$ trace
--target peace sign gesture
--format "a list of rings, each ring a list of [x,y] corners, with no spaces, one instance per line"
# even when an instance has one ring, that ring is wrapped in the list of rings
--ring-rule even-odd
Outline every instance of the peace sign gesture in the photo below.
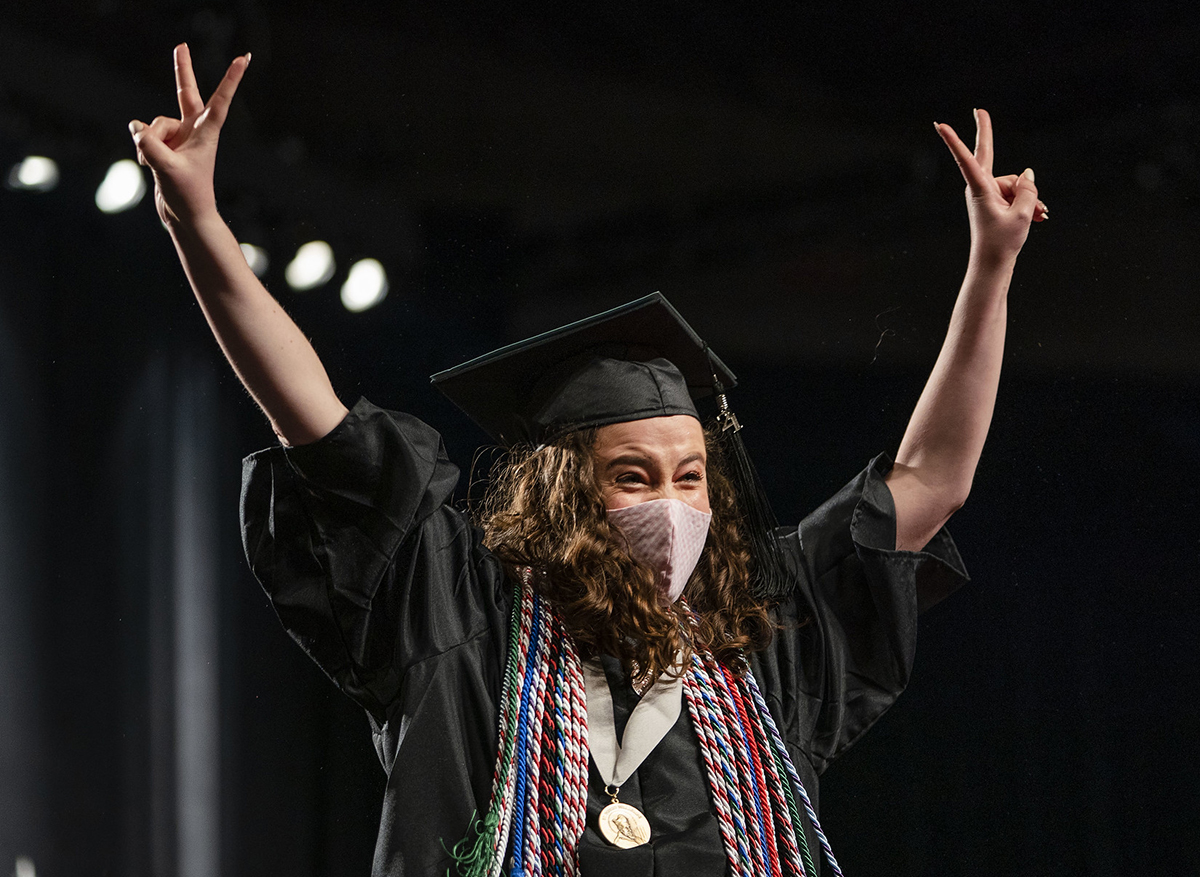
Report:
[[[180,118],[157,117],[149,126],[135,119],[129,125],[140,163],[151,168],[155,182],[155,204],[163,223],[173,228],[183,221],[193,222],[197,217],[216,210],[213,189],[213,174],[219,133],[238,85],[250,61],[250,54],[235,59],[207,104],[201,97],[194,75],[188,45],[180,43],[173,52]]]
[[[1031,221],[1040,222],[1048,217],[1048,209],[1039,199],[1032,169],[1027,169],[1020,175],[993,176],[993,139],[990,115],[979,108],[975,113],[977,133],[974,153],[969,150],[949,125],[935,122],[935,128],[952,153],[967,184],[966,194],[972,241],[972,257],[987,261],[1015,259],[1026,239]]]

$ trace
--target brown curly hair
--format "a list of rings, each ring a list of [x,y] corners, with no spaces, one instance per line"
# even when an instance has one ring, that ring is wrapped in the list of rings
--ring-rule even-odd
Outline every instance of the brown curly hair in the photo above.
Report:
[[[532,567],[535,587],[555,605],[584,659],[600,654],[616,656],[631,679],[646,680],[687,667],[693,645],[706,649],[735,673],[744,671],[737,655],[765,647],[774,630],[764,607],[753,597],[750,586],[751,559],[738,527],[739,516],[733,488],[723,473],[720,447],[715,432],[706,429],[707,478],[712,519],[705,549],[683,593],[697,623],[693,629],[678,605],[665,606],[659,598],[655,572],[630,556],[617,529],[609,522],[594,468],[595,429],[573,431],[538,449],[519,445],[496,463],[478,516],[486,545],[499,557],[514,582],[519,568]],[[683,665],[676,667],[676,654],[684,655]]]

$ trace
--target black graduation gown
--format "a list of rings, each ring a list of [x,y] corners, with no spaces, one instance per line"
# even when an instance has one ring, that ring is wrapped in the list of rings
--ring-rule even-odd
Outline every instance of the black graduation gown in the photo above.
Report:
[[[244,461],[242,508],[244,542],[248,559],[290,635],[370,717],[376,751],[388,776],[373,870],[375,877],[445,874],[451,863],[445,849],[464,836],[473,814],[487,811],[497,744],[498,707],[512,593],[499,561],[481,544],[479,530],[447,503],[459,479],[435,430],[409,415],[385,412],[362,399],[338,427],[313,445],[260,451]],[[817,804],[817,775],[885,712],[907,683],[913,662],[918,609],[939,599],[966,580],[960,556],[944,530],[921,552],[895,552],[894,508],[883,477],[891,463],[882,456],[783,539],[795,583],[794,593],[775,610],[786,624],[766,650],[751,657],[752,668],[813,803]],[[648,815],[653,837],[647,846],[619,851],[597,835],[594,818],[606,800],[593,765],[587,828],[579,855],[585,875],[720,875],[728,871],[695,735],[686,708],[670,732],[623,787],[620,798]],[[637,698],[611,660],[606,667],[620,731]],[[817,862],[821,853],[809,826],[809,846]]]

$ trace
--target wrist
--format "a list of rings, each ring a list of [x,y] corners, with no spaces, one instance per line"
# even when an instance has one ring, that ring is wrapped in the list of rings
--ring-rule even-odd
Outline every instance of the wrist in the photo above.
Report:
[[[214,202],[211,206],[180,216],[171,216],[164,223],[168,231],[177,242],[188,242],[207,238],[223,229],[228,228],[218,212]]]
[[[1019,251],[1009,251],[973,245],[969,251],[968,268],[968,273],[985,273],[1011,276],[1014,269]]]

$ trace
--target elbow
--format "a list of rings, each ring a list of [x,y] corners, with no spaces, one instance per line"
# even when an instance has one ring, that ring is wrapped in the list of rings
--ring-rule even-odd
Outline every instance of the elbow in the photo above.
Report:
[[[921,505],[930,510],[936,510],[948,518],[965,504],[973,484],[974,467],[937,465],[931,465],[927,462],[915,463],[900,460],[899,456],[889,476],[889,481],[900,480],[912,485],[912,493],[920,498]]]
[[[972,473],[957,475],[948,475],[926,483],[925,501],[930,514],[944,523],[965,504],[972,486]]]
[[[927,482],[937,504],[948,518],[965,504],[972,488],[975,471],[975,461],[971,460],[969,464],[959,460],[951,460],[937,467],[926,470]]]
[[[897,527],[896,536],[896,549],[914,551],[921,550],[965,503],[971,487],[971,477],[952,477],[924,478],[919,476],[930,474],[899,464],[889,476],[889,487],[895,502]]]
[[[972,484],[971,479],[967,478],[944,486],[939,493],[939,502],[943,509],[947,519],[964,506],[970,492]]]

